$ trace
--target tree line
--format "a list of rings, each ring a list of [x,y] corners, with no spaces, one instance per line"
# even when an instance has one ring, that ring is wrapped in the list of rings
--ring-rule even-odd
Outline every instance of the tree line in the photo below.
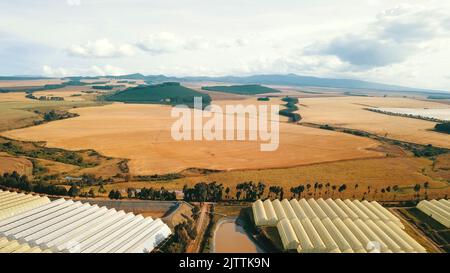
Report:
[[[231,200],[253,202],[259,199],[285,199],[285,189],[281,186],[267,186],[263,181],[258,182],[249,181],[240,183],[235,186],[235,195],[231,197],[231,188],[215,182],[208,183],[204,182],[197,183],[193,187],[183,186],[184,201],[191,202],[217,202]],[[7,188],[12,188],[28,192],[32,192],[51,195],[77,197],[75,196],[95,198],[96,196],[94,189],[92,188],[87,192],[82,192],[80,187],[76,183],[72,183],[68,191],[64,186],[55,185],[39,180],[32,183],[26,175],[21,175],[15,171],[11,173],[5,173],[0,176],[0,186]],[[315,182],[313,183],[302,184],[289,189],[292,198],[317,197],[328,197],[333,198],[336,193],[342,194],[349,188],[347,184],[335,185],[328,183]],[[176,193],[161,187],[160,189],[148,188],[136,189],[128,187],[126,196],[122,194],[119,190],[111,190],[108,195],[109,199],[119,200],[125,198],[133,198],[143,200],[174,201],[177,199]],[[375,198],[379,197],[383,198],[385,194],[392,193],[394,202],[397,194],[401,192],[401,188],[397,185],[380,188],[374,188],[370,184],[364,189],[357,183],[351,186],[355,193],[359,188],[362,193],[362,199],[364,200],[370,197]],[[429,181],[422,184],[415,184],[412,188],[414,192],[414,198],[419,201],[421,198],[428,199],[428,192],[430,188]],[[101,183],[98,193],[106,193],[106,191]],[[356,197],[354,193],[353,198]]]
[[[287,102],[284,106],[287,108],[279,111],[279,115],[285,116],[288,117],[291,122],[297,122],[301,120],[302,118],[300,114],[294,112],[299,110],[300,109],[296,106],[299,102],[298,98],[288,97],[286,97],[282,99],[282,101]]]
[[[6,173],[2,175],[4,176],[0,176],[0,185],[8,188],[12,188],[22,190],[28,192],[32,192],[45,194],[52,195],[64,196],[68,196],[69,194],[65,187],[53,185],[39,181],[38,183],[31,183],[26,175],[21,175],[14,171],[12,174]]]

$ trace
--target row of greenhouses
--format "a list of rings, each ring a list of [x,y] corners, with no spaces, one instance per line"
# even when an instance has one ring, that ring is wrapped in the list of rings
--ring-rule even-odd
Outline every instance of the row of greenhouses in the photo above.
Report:
[[[285,199],[281,201],[277,200],[256,201],[252,206],[255,224],[261,227],[268,226],[277,228],[284,249],[291,251],[295,250],[300,253],[364,253],[371,252],[394,253],[403,253],[426,252],[425,248],[415,241],[409,234],[404,231],[404,227],[399,218],[376,202],[361,201],[355,200],[310,199],[290,200]]]
[[[429,201],[425,200],[421,201],[417,206],[418,209],[429,216],[443,225],[447,228],[450,228],[450,201],[445,199],[440,199],[442,200],[433,200]]]
[[[89,204],[70,200],[60,199],[51,202],[47,198],[0,191],[0,206],[8,209],[4,217],[0,219],[0,252],[30,252],[34,253],[39,252],[97,253],[147,253],[151,251],[171,234],[170,228],[159,219],[145,218],[143,216]],[[35,200],[42,199],[42,202],[15,202],[24,198],[28,200]]]

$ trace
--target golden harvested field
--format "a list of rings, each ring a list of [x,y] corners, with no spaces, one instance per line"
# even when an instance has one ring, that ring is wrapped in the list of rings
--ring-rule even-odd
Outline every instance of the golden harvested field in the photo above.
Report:
[[[25,93],[21,92],[16,93],[0,93],[0,131],[3,131],[33,125],[33,121],[43,119],[37,114],[33,110],[46,111],[53,109],[58,110],[67,110],[76,107],[81,107],[97,105],[101,103],[89,100],[87,101],[42,101],[24,98]]]
[[[7,93],[0,93],[0,102],[17,102],[30,101],[30,99],[28,99],[24,96],[27,95],[23,92],[11,92]]]
[[[360,97],[336,97],[334,98],[305,98],[300,100],[302,105],[299,112],[303,118],[302,122],[306,122],[332,125],[354,129],[358,129],[374,133],[383,136],[394,139],[422,144],[431,144],[442,147],[450,148],[450,135],[431,131],[434,127],[436,123],[428,121],[382,114],[371,112],[363,109],[370,107],[409,108],[448,108],[448,105],[434,102],[430,102],[406,98]]]
[[[41,96],[52,97],[63,97],[65,101],[83,101],[87,100],[83,97],[85,96],[89,96],[81,91],[87,91],[92,89],[90,87],[80,86],[70,86],[64,88],[51,90],[41,91],[35,92],[32,94],[38,98]],[[74,95],[82,95],[80,96],[72,96]]]
[[[0,88],[4,88],[23,87],[30,87],[43,86],[49,84],[60,84],[64,81],[60,79],[40,79],[38,80],[0,80]]]
[[[130,159],[129,165],[131,173],[135,175],[163,174],[181,171],[188,168],[196,168],[225,170],[271,168],[295,166],[300,165],[351,159],[381,157],[383,153],[367,149],[376,147],[380,144],[373,140],[340,133],[301,126],[280,122],[280,145],[278,150],[274,152],[261,152],[259,142],[239,141],[226,142],[222,141],[183,141],[177,142],[172,139],[170,132],[172,124],[176,119],[170,117],[170,106],[152,105],[113,104],[108,106],[71,109],[81,117],[52,122],[47,124],[1,133],[7,137],[20,140],[47,141],[47,147],[57,147],[71,150],[93,149],[107,156]],[[220,101],[221,104],[236,104],[236,101]],[[258,103],[255,98],[246,101],[246,103]],[[244,104],[242,100],[238,102]]]
[[[151,187],[158,188],[162,187],[173,190],[181,190],[184,185],[193,186],[199,182],[213,182],[222,183],[231,189],[231,194],[234,198],[236,184],[246,181],[252,181],[256,183],[262,181],[269,186],[278,185],[284,188],[286,197],[290,196],[289,188],[309,184],[314,185],[315,182],[339,186],[343,184],[347,184],[347,191],[341,194],[336,191],[334,197],[349,198],[355,197],[361,198],[369,185],[372,191],[366,198],[379,200],[385,198],[389,200],[393,199],[393,194],[383,196],[380,189],[397,185],[401,190],[397,195],[397,199],[410,199],[414,193],[413,189],[414,185],[429,182],[430,188],[428,192],[430,196],[436,195],[441,197],[446,194],[450,194],[450,189],[448,182],[429,176],[434,174],[439,176],[445,172],[448,176],[450,171],[438,169],[433,172],[433,161],[424,158],[406,157],[389,158],[385,157],[376,159],[361,159],[301,166],[291,168],[251,170],[241,170],[209,174],[192,177],[187,177],[167,182],[134,182],[118,183],[104,186],[107,191],[114,189],[119,189]],[[330,197],[332,192],[325,194],[326,190],[324,186],[321,197]],[[375,188],[379,192],[374,196]],[[357,183],[359,188],[354,189]],[[309,190],[313,194],[314,190]]]
[[[7,155],[0,154],[0,174],[7,173],[11,173],[15,171],[20,174],[23,175],[31,176],[33,168],[33,167],[32,163],[28,160],[24,158],[21,158],[11,157]]]
[[[34,159],[36,163],[40,166],[48,169],[48,171],[45,175],[66,175],[75,171],[79,168],[78,167],[73,165],[61,163],[60,162],[52,161],[44,159]]]

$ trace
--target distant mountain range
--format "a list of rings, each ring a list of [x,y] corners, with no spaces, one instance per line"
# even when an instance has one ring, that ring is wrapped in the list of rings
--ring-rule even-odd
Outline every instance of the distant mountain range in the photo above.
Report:
[[[145,75],[137,73],[135,74],[117,76],[106,76],[107,78],[118,79],[145,80],[148,83],[157,83],[173,81],[180,82],[216,82],[234,84],[252,84],[275,85],[297,86],[308,87],[332,88],[349,89],[377,90],[384,91],[411,92],[428,92],[437,93],[441,92],[448,95],[448,91],[423,89],[384,84],[358,80],[348,79],[338,79],[303,76],[292,74],[281,75],[275,74],[244,76],[240,77],[236,76],[212,77],[201,76],[195,77],[173,77],[162,75]],[[28,79],[35,79],[40,78],[34,76],[29,78],[25,76],[20,76],[18,77],[0,77],[0,80],[13,79],[19,80]],[[69,79],[74,79],[78,80],[83,79],[88,79],[103,78],[105,77],[66,77]]]
[[[255,84],[297,86],[310,87],[335,88],[373,90],[407,92],[445,92],[447,91],[423,89],[376,83],[366,81],[347,79],[338,79],[301,76],[294,74],[280,75],[276,74],[256,75],[239,77],[237,76],[211,77],[202,76],[194,77],[168,77],[164,75],[151,75],[147,76],[140,74],[131,74],[111,78],[127,79],[144,80],[148,82],[155,82],[155,83],[167,81],[194,82],[214,82],[240,84]]]

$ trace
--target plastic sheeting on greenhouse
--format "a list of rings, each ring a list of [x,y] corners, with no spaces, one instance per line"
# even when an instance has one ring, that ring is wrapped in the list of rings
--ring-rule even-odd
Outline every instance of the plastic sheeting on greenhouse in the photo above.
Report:
[[[170,228],[159,219],[154,220],[150,217],[146,218],[142,216],[97,206],[70,200],[59,199],[0,220],[0,240],[7,246],[6,250],[11,250],[25,252],[37,252],[41,251],[81,253],[143,253],[150,252],[171,234]],[[0,204],[12,204],[13,200],[24,198],[25,195],[3,198],[7,195],[3,194],[0,197]]]
[[[301,223],[305,230],[308,235],[309,239],[310,239],[314,246],[314,251],[312,252],[323,253],[321,252],[326,252],[327,248],[327,247],[323,241],[317,230],[314,226],[309,218],[303,218],[305,219],[301,219]],[[317,218],[316,218],[312,220],[319,219]]]
[[[445,199],[438,200],[440,201],[434,200],[430,201],[424,200],[420,202],[417,206],[417,210],[418,209],[432,218],[447,228],[450,228],[450,203],[449,201]]]
[[[299,242],[299,247],[298,245],[297,251],[300,253],[309,253],[314,251],[314,246],[308,236],[305,229],[302,225],[299,219],[295,219],[291,220],[291,224],[294,230]]]
[[[268,199],[263,202],[267,218],[267,224],[270,226],[276,226],[278,219],[272,204],[272,202]]]
[[[7,238],[3,237],[1,238],[0,239],[0,253],[50,253],[52,252],[48,249],[41,249],[40,247],[36,246],[33,247],[26,243],[22,243],[17,241],[18,240],[8,240]]]
[[[301,219],[308,218],[308,217],[301,207],[296,199],[292,199],[290,202],[291,206],[293,209],[298,219]]]
[[[297,236],[290,222],[286,217],[278,222],[277,227],[284,249],[289,250],[297,250],[299,243]]]
[[[283,209],[286,215],[289,220],[297,219],[297,217],[295,213],[288,200],[286,199],[285,199],[280,203],[282,203]]]
[[[258,201],[253,204],[254,212],[257,206],[264,208],[267,218],[273,220],[257,226],[266,226],[277,227],[285,250],[292,250],[296,248],[299,253],[355,253],[378,252],[385,253],[426,252],[424,248],[405,232],[400,219],[376,202],[352,200],[329,199],[325,200],[321,198],[317,200],[313,199],[290,200]],[[447,202],[436,204],[437,200],[428,204],[420,205],[428,209],[433,206],[435,211],[445,214],[444,210],[450,208]],[[257,212],[255,219],[255,223],[261,222],[258,218],[265,213]]]
[[[4,191],[0,190],[0,220],[19,214],[19,213],[27,211],[45,204],[50,203],[50,201],[47,197],[43,197],[32,195],[28,195],[21,193],[19,194],[15,192]]]
[[[268,221],[267,216],[265,211],[263,202],[260,200],[259,200],[252,204],[252,209],[255,221],[255,224],[258,226],[268,225]]]
[[[279,222],[280,221],[283,219],[287,218],[286,214],[283,207],[281,203],[278,199],[275,199],[272,203],[275,213]]]

